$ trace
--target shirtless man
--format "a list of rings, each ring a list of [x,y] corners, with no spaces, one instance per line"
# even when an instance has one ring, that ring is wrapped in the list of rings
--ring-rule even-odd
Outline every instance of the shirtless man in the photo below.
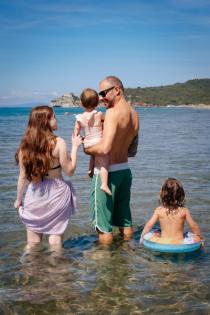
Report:
[[[108,244],[112,242],[113,238],[112,227],[117,226],[125,239],[129,239],[133,235],[132,221],[130,207],[130,192],[132,180],[132,175],[128,163],[128,151],[132,142],[138,133],[139,127],[139,120],[137,114],[126,100],[124,94],[124,88],[122,83],[117,77],[109,76],[102,80],[99,86],[99,94],[107,109],[104,123],[103,136],[102,140],[97,144],[86,149],[86,153],[93,155],[104,155],[109,154],[110,158],[109,177],[109,188],[112,192],[112,196],[108,196],[107,194],[100,190],[100,177],[96,165],[92,182],[92,186],[90,202],[96,229],[99,235],[99,241],[104,244]]]

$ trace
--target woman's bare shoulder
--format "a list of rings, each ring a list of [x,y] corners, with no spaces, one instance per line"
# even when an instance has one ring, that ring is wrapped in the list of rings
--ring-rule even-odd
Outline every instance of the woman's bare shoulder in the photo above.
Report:
[[[58,149],[59,151],[66,148],[67,147],[66,143],[64,139],[60,137],[57,137],[56,139],[55,148],[54,146],[54,150],[56,153]]]
[[[58,145],[62,145],[66,143],[64,139],[60,137],[58,137],[56,138],[56,142]]]

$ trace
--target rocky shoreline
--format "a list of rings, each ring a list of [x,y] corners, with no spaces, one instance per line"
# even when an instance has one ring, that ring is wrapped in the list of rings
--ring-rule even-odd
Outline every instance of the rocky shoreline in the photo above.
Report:
[[[75,93],[66,93],[60,97],[54,99],[50,101],[50,106],[53,107],[78,107],[80,105],[80,101],[78,97],[73,94]]]
[[[168,105],[165,107],[175,107],[184,108],[188,108],[203,109],[210,109],[210,103],[209,105],[203,104],[189,104],[187,105]]]
[[[66,93],[60,97],[54,99],[50,101],[50,106],[53,107],[62,107],[66,108],[73,107],[79,107],[80,105],[80,99],[73,93]],[[210,104],[192,104],[184,105],[186,104],[178,105],[169,105],[150,104],[139,102],[141,103],[135,102],[134,103],[130,103],[135,107],[165,107],[169,108],[170,107],[189,108],[208,109],[210,109]],[[102,106],[103,106],[103,104],[99,104]]]

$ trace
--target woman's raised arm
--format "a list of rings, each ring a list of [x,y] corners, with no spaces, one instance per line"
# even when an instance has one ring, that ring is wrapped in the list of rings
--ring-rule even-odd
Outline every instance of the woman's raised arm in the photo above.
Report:
[[[76,167],[77,157],[77,152],[79,147],[82,142],[82,139],[80,135],[72,135],[72,145],[71,154],[68,153],[66,142],[61,138],[57,138],[57,142],[59,154],[59,161],[62,169],[66,175],[71,176],[72,176],[74,172]]]

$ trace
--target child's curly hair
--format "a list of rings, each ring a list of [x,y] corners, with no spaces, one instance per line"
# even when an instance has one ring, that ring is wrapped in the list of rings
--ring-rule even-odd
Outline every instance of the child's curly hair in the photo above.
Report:
[[[168,208],[168,213],[169,213],[174,210],[175,210],[179,207],[183,207],[184,205],[185,197],[185,193],[182,185],[179,181],[174,178],[168,178],[164,183],[161,189],[160,194],[160,200],[161,202],[164,207]]]

